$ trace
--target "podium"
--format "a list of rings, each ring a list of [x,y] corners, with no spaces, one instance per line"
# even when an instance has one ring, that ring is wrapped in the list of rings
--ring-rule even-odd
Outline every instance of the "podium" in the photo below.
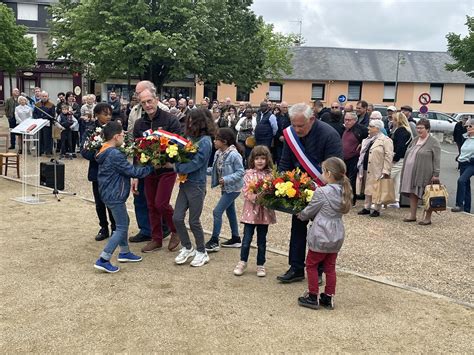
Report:
[[[23,139],[22,146],[22,156],[21,160],[22,178],[22,196],[12,199],[21,203],[32,204],[45,203],[39,199],[38,190],[39,192],[40,165],[39,154],[39,132],[48,122],[48,120],[40,119],[34,119],[30,118],[22,122],[11,131],[12,133],[21,134]],[[30,146],[36,146],[36,150],[34,155],[28,154]]]

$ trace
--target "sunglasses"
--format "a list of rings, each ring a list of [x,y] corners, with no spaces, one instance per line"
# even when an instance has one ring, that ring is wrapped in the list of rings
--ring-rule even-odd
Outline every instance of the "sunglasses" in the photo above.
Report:
[[[465,127],[469,128],[473,128],[473,125],[468,125]]]
[[[331,106],[332,109],[337,109],[340,107],[338,106]]]

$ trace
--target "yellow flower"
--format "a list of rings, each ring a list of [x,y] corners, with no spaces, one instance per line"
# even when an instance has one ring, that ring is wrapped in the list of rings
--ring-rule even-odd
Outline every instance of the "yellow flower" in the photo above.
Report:
[[[178,155],[178,147],[175,145],[171,145],[166,148],[166,152],[170,158],[172,158]]]
[[[148,162],[149,158],[148,156],[147,156],[143,153],[141,153],[140,160],[140,162],[144,164]]]
[[[309,202],[311,201],[314,194],[314,191],[309,189],[307,189],[303,192],[306,194],[306,202],[310,203]]]
[[[195,153],[197,152],[197,148],[192,142],[188,142],[185,147],[185,151],[191,153]]]
[[[296,194],[296,189],[295,189],[292,187],[290,187],[287,191],[286,193],[289,198],[293,198]]]

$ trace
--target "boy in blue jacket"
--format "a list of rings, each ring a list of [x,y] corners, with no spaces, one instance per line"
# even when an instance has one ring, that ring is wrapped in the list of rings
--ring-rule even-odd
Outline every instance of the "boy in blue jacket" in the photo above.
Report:
[[[124,138],[124,134],[121,123],[113,121],[107,124],[103,129],[104,143],[95,158],[99,164],[98,177],[99,192],[102,200],[111,211],[115,221],[116,227],[102,253],[94,265],[95,268],[110,273],[118,272],[120,268],[111,264],[110,260],[115,249],[120,245],[120,252],[117,259],[120,262],[139,262],[143,258],[130,252],[127,239],[128,233],[129,219],[126,207],[126,201],[130,193],[130,178],[143,178],[153,172],[154,168],[150,165],[143,167],[136,167],[129,163],[126,156],[118,148],[123,144]]]

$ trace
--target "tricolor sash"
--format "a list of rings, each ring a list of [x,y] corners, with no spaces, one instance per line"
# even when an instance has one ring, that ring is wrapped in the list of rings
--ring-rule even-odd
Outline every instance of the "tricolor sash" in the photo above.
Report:
[[[177,134],[172,133],[164,130],[159,129],[154,131],[152,129],[146,130],[148,131],[143,132],[143,136],[146,137],[151,135],[161,137],[165,137],[169,139],[177,144],[185,146],[189,143],[189,140]]]
[[[314,180],[318,186],[324,186],[325,184],[324,180],[321,173],[321,168],[319,163],[311,159],[306,155],[304,147],[300,139],[297,135],[293,127],[290,126],[283,130],[283,134],[286,142],[292,151],[295,155],[299,162],[305,170]]]

